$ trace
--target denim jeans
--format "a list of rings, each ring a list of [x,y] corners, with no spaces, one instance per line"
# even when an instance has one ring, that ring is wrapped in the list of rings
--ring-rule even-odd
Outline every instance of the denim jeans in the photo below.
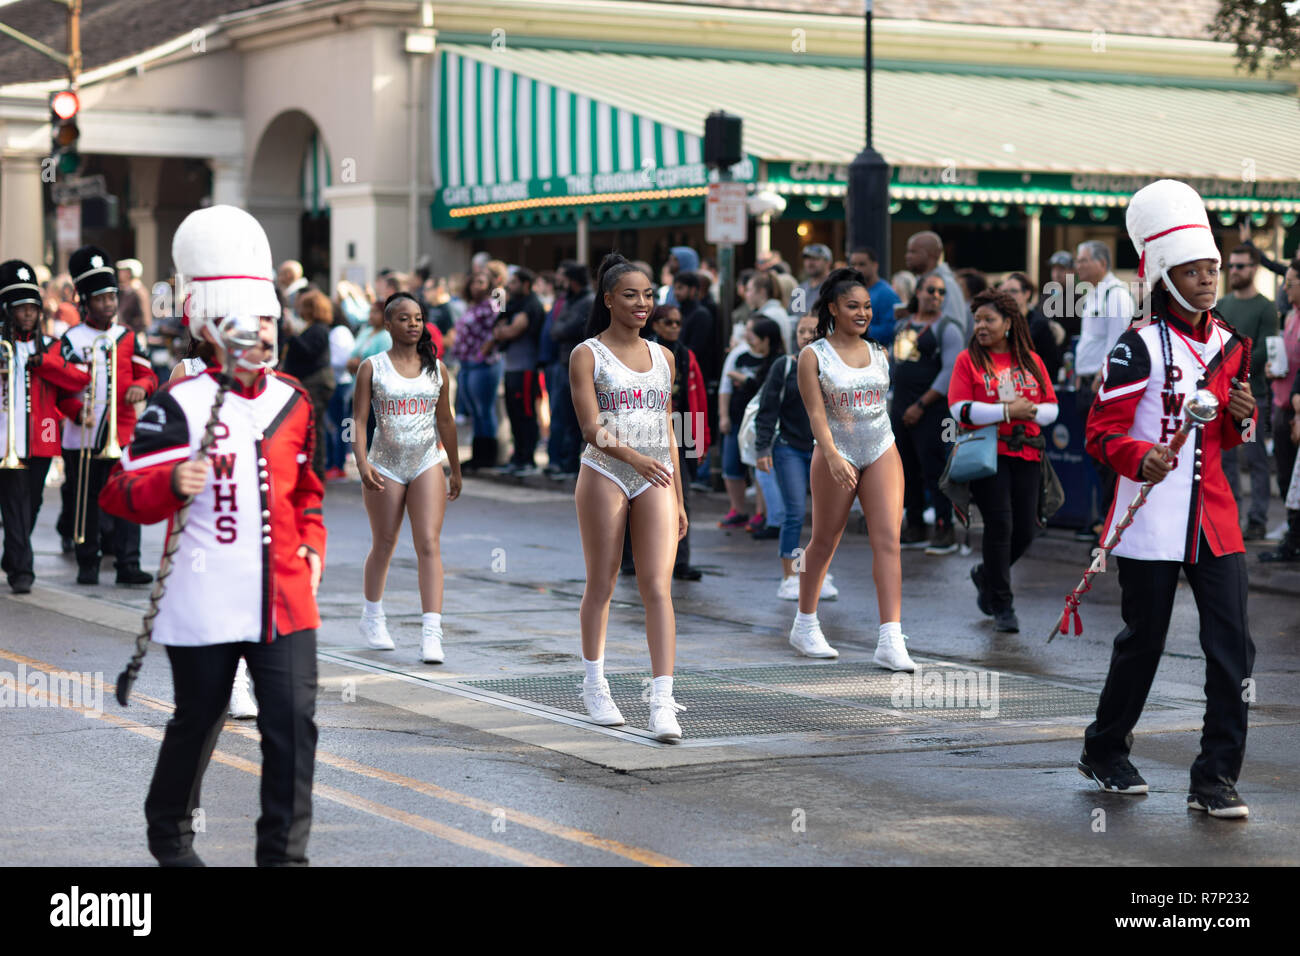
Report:
[[[343,440],[344,421],[351,416],[354,383],[337,386],[330,400],[327,411],[328,419],[326,431],[326,469],[341,469],[351,449],[351,443]]]
[[[784,519],[784,504],[774,472],[762,472],[756,468],[754,472],[755,480],[763,495],[766,507],[766,525],[770,527],[779,527]]]
[[[499,361],[492,363],[462,363],[459,382],[467,394],[473,421],[473,433],[475,438],[495,438],[497,434],[496,396],[503,377],[504,362]]]
[[[744,480],[746,476],[746,468],[740,460],[737,433],[734,431],[723,435],[722,448],[722,475],[725,480]]]
[[[548,455],[551,465],[567,472],[577,472],[582,442],[571,393],[567,363],[556,362],[547,369],[546,375],[551,407],[551,429],[548,444]]]
[[[783,506],[783,517],[779,542],[780,556],[787,559],[792,559],[800,541],[806,511],[812,451],[805,452],[778,441],[772,448],[773,471],[780,493]]]

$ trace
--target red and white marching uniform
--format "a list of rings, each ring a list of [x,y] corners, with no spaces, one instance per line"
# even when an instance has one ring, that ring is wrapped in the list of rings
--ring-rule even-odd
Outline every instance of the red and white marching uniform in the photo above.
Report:
[[[1183,404],[1201,386],[1217,396],[1222,412],[1214,422],[1191,432],[1171,472],[1153,488],[1112,553],[1123,558],[1196,562],[1202,535],[1215,556],[1245,552],[1237,506],[1221,467],[1207,467],[1208,462],[1219,462],[1221,450],[1243,443],[1242,427],[1227,412],[1232,380],[1248,381],[1249,343],[1212,313],[1195,330],[1176,315],[1165,316],[1173,368],[1172,392],[1165,389],[1166,366],[1159,321],[1126,331],[1112,350],[1104,368],[1104,381],[1087,422],[1087,451],[1121,476],[1102,539],[1106,541],[1142,484],[1142,459],[1155,444],[1168,444],[1184,422]]]
[[[106,331],[116,343],[116,362],[112,375],[117,411],[117,440],[124,449],[132,440],[136,419],[136,408],[124,398],[127,390],[133,386],[140,386],[148,396],[157,389],[158,381],[149,361],[143,338],[124,326],[115,323]],[[92,357],[97,371],[96,394],[93,398],[94,420],[87,433],[95,450],[102,449],[105,443],[108,417],[108,342],[102,341],[95,347],[95,339],[105,333],[85,323],[69,328],[61,340],[61,356],[66,363],[80,363],[88,368]],[[65,423],[62,447],[69,451],[78,451],[82,446],[83,425],[79,422],[84,396],[84,391],[61,401],[58,408],[71,420]]]
[[[323,486],[311,467],[315,432],[311,399],[297,381],[272,371],[260,374],[251,390],[236,383],[223,399],[216,440],[209,455],[212,467],[205,489],[192,502],[154,630],[154,641],[178,647],[240,642],[270,642],[278,635],[319,627],[320,620],[310,582],[310,566],[296,551],[305,544],[324,560],[326,537],[322,516]],[[172,519],[183,502],[172,490],[172,469],[198,449],[217,389],[215,372],[180,380],[163,388],[148,405],[136,428],[135,438],[101,494],[100,505],[109,512],[143,524]],[[215,607],[213,596],[224,593],[231,598]]]
[[[17,389],[16,404],[23,414],[15,424],[15,443],[18,456],[25,459],[30,457],[49,458],[57,456],[60,451],[62,413],[58,407],[62,401],[77,401],[89,384],[89,375],[84,369],[68,362],[63,355],[57,339],[37,333],[27,339],[14,341]],[[8,374],[0,375],[0,455],[7,453]],[[41,361],[33,365],[28,362],[38,351],[41,355]]]

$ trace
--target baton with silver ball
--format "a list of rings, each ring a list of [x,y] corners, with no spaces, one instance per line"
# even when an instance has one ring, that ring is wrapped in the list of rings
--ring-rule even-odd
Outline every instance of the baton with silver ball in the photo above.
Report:
[[[1114,525],[1108,539],[1100,549],[1080,582],[1066,598],[1064,612],[1046,641],[1050,643],[1058,633],[1067,634],[1072,619],[1076,637],[1083,631],[1078,609],[1082,596],[1090,590],[1092,577],[1104,569],[1106,557],[1118,545],[1123,533],[1131,524],[1138,509],[1143,505],[1156,482],[1146,481],[1140,487],[1121,520]],[[1185,404],[1186,418],[1168,446],[1172,458],[1176,457],[1194,428],[1212,422],[1219,413],[1219,400],[1209,389],[1197,389]]]

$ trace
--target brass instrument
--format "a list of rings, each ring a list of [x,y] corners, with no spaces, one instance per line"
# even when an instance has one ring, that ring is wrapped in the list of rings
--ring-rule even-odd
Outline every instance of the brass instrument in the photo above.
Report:
[[[27,468],[16,453],[16,421],[19,410],[17,402],[17,364],[14,346],[8,341],[0,340],[0,354],[5,355],[6,372],[7,376],[6,429],[7,451],[0,463],[0,470],[19,470]]]
[[[79,544],[85,543],[87,498],[90,471],[90,459],[109,460],[120,459],[122,453],[117,438],[117,404],[115,388],[117,340],[111,336],[111,329],[93,338],[89,347],[87,357],[90,368],[90,380],[86,400],[83,404],[83,416],[81,426],[81,445],[78,458],[78,481],[74,513],[74,543]],[[106,395],[107,435],[104,450],[92,456],[90,445],[94,403],[96,398],[99,372],[95,356],[103,340],[108,340],[106,351]],[[86,407],[92,410],[91,423],[87,422],[84,416]]]

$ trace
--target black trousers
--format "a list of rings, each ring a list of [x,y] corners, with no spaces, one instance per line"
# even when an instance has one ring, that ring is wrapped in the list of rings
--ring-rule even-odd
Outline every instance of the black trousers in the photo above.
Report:
[[[534,466],[536,448],[539,438],[539,428],[536,416],[536,403],[540,396],[539,374],[534,370],[523,370],[504,373],[505,402],[514,443],[511,461],[514,465]]]
[[[150,852],[160,860],[192,849],[194,811],[200,807],[201,782],[225,719],[238,659],[246,658],[258,704],[257,724],[262,737],[261,814],[257,822],[257,865],[304,865],[312,815],[311,798],[317,730],[314,720],[317,679],[315,629],[309,629],[278,636],[270,645],[244,642],[192,647],[166,647],[172,668],[176,709],[167,725],[145,806]]]
[[[1293,471],[1297,450],[1290,437],[1291,422],[1294,417],[1294,411],[1288,406],[1275,406],[1272,413],[1272,432],[1274,443],[1274,457],[1276,465],[1276,477],[1280,497],[1285,501]]]
[[[971,494],[983,517],[984,525],[982,549],[985,580],[991,603],[996,612],[1013,608],[1010,574],[1011,566],[1022,556],[1034,539],[1037,526],[1037,510],[1041,479],[1041,462],[1000,454],[997,458],[998,470],[996,475],[970,482]]]
[[[891,412],[891,423],[902,462],[905,479],[904,507],[908,526],[923,527],[927,492],[935,513],[936,526],[949,526],[952,521],[952,507],[950,501],[939,489],[938,483],[944,469],[949,449],[943,438],[944,421],[950,414],[947,404],[937,401],[927,409],[915,427],[909,428],[902,423],[902,416],[907,407],[896,402]]]
[[[110,544],[118,569],[138,568],[140,563],[140,526],[125,519],[112,516],[99,510],[98,498],[116,461],[91,458],[89,462],[85,509],[84,542],[76,546],[78,567],[98,569],[101,558],[101,539]],[[63,457],[65,467],[64,524],[59,533],[72,536],[75,530],[79,451],[64,450]]]
[[[22,460],[26,470],[0,470],[0,520],[4,525],[3,552],[0,565],[12,585],[17,577],[34,577],[34,557],[31,545],[31,537],[42,502],[45,480],[52,460],[47,457],[30,457]]]
[[[682,488],[683,504],[688,520],[687,534],[678,542],[674,565],[674,572],[683,570],[690,565],[690,484],[694,479],[696,472],[695,460],[682,458]],[[625,525],[621,565],[621,570],[632,572],[635,568],[634,559],[631,542],[630,513]]]
[[[1109,670],[1095,719],[1085,732],[1085,748],[1090,757],[1103,761],[1130,753],[1133,729],[1139,719],[1163,651],[1181,568],[1191,587],[1200,616],[1200,641],[1206,660],[1206,703],[1200,753],[1191,767],[1191,789],[1204,790],[1217,783],[1235,786],[1243,760],[1248,718],[1243,682],[1252,674],[1255,652],[1247,622],[1247,573],[1244,553],[1215,557],[1203,536],[1197,563],[1140,560],[1121,557],[1117,559],[1125,627],[1115,639]]]

